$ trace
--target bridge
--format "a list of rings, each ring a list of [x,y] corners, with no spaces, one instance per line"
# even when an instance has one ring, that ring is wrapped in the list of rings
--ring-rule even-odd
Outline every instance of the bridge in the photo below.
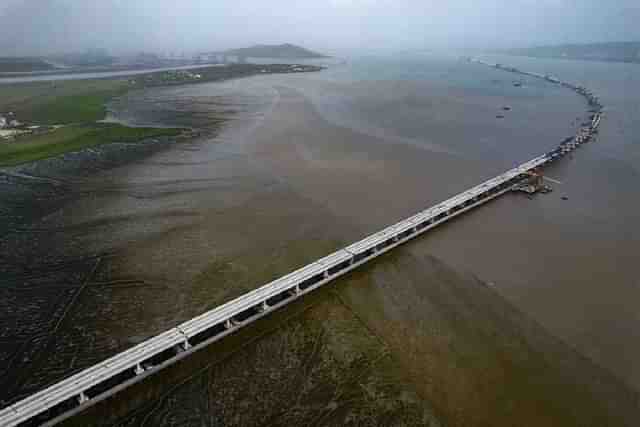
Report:
[[[521,72],[515,69],[474,61],[513,72],[534,76],[572,89],[586,98],[593,109],[590,123],[580,128],[576,136],[563,141],[557,148],[380,231],[218,307],[169,330],[5,408],[0,411],[0,426],[6,427],[54,424],[72,411],[77,411],[138,381],[168,365],[216,341],[321,287],[366,263],[450,220],[515,189],[539,169],[562,158],[583,144],[589,142],[598,130],[602,116],[602,107],[596,97],[583,87],[565,83],[553,77]]]

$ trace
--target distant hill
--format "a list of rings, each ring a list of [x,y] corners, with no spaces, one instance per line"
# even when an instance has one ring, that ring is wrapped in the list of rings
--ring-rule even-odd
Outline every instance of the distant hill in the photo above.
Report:
[[[54,68],[52,65],[38,58],[10,57],[0,57],[0,72],[28,72],[49,70]]]
[[[547,58],[557,58],[621,62],[640,63],[640,42],[612,42],[608,43],[572,44],[526,48],[509,49],[500,51],[502,53],[534,57]]]
[[[224,54],[248,57],[259,58],[275,58],[302,59],[325,58],[328,56],[291,44],[283,44],[281,45],[255,45],[250,47],[230,50],[224,52]]]

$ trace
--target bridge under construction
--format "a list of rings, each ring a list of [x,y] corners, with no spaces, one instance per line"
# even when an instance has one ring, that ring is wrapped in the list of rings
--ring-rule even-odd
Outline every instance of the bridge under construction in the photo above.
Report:
[[[68,416],[71,411],[75,412],[138,381],[185,356],[217,341],[239,329],[298,299],[362,265],[450,220],[509,192],[522,189],[533,178],[538,181],[542,167],[557,161],[592,139],[597,132],[602,118],[602,106],[597,97],[583,87],[563,82],[552,76],[523,72],[516,69],[469,59],[470,61],[491,66],[510,72],[524,74],[572,89],[586,98],[591,108],[590,122],[582,126],[574,137],[566,139],[554,149],[495,177],[333,253],[186,322],[7,407],[0,411],[0,427],[40,425],[52,425]],[[532,193],[539,186],[534,185]]]

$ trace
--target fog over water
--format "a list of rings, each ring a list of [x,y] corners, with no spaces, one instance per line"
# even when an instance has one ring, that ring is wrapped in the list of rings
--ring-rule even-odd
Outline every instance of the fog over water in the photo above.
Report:
[[[0,56],[57,53],[96,47],[109,49],[115,52],[147,50],[184,52],[237,47],[254,43],[295,43],[336,54],[358,49],[383,50],[462,47],[509,47],[534,44],[631,40],[640,38],[640,29],[635,24],[640,18],[640,5],[635,0],[619,0],[614,2],[554,0],[517,0],[506,2],[499,0],[454,0],[446,2],[431,0],[331,0],[292,2],[285,0],[240,0],[231,2],[148,0],[130,1],[110,0],[89,2],[82,0],[0,0]]]

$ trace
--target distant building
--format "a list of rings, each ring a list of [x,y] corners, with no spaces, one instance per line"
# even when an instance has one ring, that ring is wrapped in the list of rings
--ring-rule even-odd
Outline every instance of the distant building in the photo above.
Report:
[[[204,53],[200,53],[195,56],[194,59],[197,62],[204,63],[219,64],[225,62],[223,54],[212,52],[208,53],[206,52]]]
[[[217,63],[218,61],[218,55],[215,53],[202,53],[197,55],[196,60],[203,63]]]
[[[159,56],[152,53],[142,52],[138,54],[133,58],[133,63],[138,65],[149,66],[154,66],[159,64],[161,60]]]

